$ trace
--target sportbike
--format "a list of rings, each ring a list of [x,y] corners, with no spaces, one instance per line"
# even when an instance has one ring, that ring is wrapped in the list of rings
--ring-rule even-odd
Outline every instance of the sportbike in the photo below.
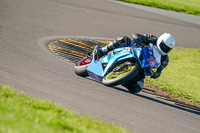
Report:
[[[95,60],[92,56],[88,56],[79,61],[75,66],[75,73],[80,76],[85,77],[89,76],[95,80],[96,80],[103,83],[104,85],[109,86],[114,86],[128,82],[134,80],[138,75],[143,74],[146,76],[151,76],[156,72],[158,67],[161,65],[160,60],[161,60],[161,56],[158,52],[154,45],[150,43],[151,44],[145,45],[139,45],[135,44],[128,47],[120,48],[115,49],[99,59]],[[134,92],[136,91],[132,89],[128,91]]]

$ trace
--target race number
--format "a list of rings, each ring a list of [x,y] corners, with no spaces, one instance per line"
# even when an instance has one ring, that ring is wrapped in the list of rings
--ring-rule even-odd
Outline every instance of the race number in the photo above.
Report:
[[[155,65],[155,61],[153,57],[151,55],[150,59],[147,59],[150,64],[151,68],[152,67]]]

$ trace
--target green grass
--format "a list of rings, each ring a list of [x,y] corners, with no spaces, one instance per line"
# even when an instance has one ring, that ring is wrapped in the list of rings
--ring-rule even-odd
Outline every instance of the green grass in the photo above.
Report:
[[[154,7],[170,10],[175,11],[187,13],[195,15],[200,15],[200,0],[120,0],[123,1],[133,3],[145,5],[149,6]]]
[[[148,78],[147,77],[146,82],[154,86],[156,86],[163,89],[168,91],[172,94],[183,97],[192,101],[199,105],[200,105],[200,49],[173,49],[169,54],[169,64],[163,71],[161,76],[157,79],[152,79]]]
[[[106,133],[128,133],[129,131],[113,125],[104,123],[98,120],[93,119],[89,116],[80,116],[70,111],[63,109],[57,105],[53,104],[49,102],[31,98],[24,95],[6,86],[0,86],[0,132],[3,133]]]

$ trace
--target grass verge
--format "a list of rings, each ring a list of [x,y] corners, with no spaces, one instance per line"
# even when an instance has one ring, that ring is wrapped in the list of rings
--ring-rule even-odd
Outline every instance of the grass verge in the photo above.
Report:
[[[174,11],[186,13],[196,15],[200,15],[200,0],[120,0],[123,1],[133,3],[144,5],[150,6],[153,7],[165,9]]]
[[[186,100],[188,100],[194,103],[194,105],[199,106],[200,106],[200,49],[173,49],[169,54],[169,60],[170,60],[169,64],[166,69],[163,70],[162,74],[158,79],[154,79],[146,78],[145,82],[149,84],[157,87],[167,91],[174,95],[182,97]]]
[[[94,119],[89,116],[80,116],[70,111],[63,109],[57,105],[51,103],[47,101],[44,101],[28,97],[6,86],[0,86],[0,132],[5,133],[11,132],[16,133],[45,133],[45,132],[52,133],[57,133],[55,132],[64,133],[106,133],[128,133],[129,131],[120,127],[115,126],[108,124],[102,122]]]

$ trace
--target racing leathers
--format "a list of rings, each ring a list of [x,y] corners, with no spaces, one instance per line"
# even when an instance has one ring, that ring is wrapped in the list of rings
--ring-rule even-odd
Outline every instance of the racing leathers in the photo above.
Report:
[[[96,58],[100,57],[106,54],[110,51],[114,50],[116,48],[126,47],[132,45],[136,43],[137,45],[142,47],[143,45],[147,45],[150,43],[151,43],[156,46],[157,39],[159,39],[155,36],[150,34],[141,34],[135,33],[137,34],[133,34],[133,40],[126,36],[122,37],[117,37],[116,40],[115,40],[106,46],[102,48],[99,47],[99,49],[97,48],[98,51],[94,52],[97,54],[93,57]],[[137,93],[141,91],[142,89],[143,88],[145,75],[142,73],[135,78],[127,82],[122,84],[124,86],[132,92]],[[161,55],[161,64],[159,68],[157,68],[157,70],[151,78],[157,78],[160,76],[161,72],[168,64],[169,60],[168,55]]]

